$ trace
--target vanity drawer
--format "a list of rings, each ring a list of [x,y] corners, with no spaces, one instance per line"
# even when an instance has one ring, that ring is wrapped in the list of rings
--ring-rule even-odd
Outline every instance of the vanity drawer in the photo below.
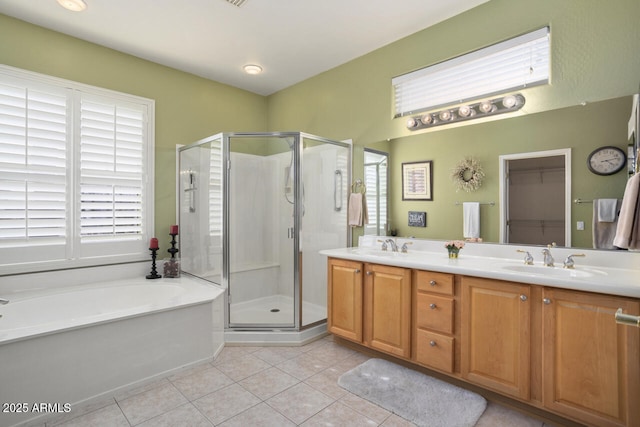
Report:
[[[454,298],[422,293],[417,293],[416,304],[416,327],[430,329],[449,334],[453,334],[454,316]]]
[[[416,341],[416,362],[426,366],[432,367],[452,374],[454,367],[454,338],[432,332],[421,330],[417,330]]]
[[[416,288],[418,291],[429,292],[448,295],[454,295],[454,276],[451,274],[426,271],[416,270],[415,273],[414,280],[416,284]]]

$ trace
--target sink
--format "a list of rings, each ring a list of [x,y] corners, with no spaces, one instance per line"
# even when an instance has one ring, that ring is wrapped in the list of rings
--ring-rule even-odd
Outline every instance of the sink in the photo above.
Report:
[[[371,249],[367,248],[367,249],[361,248],[363,249],[355,249],[352,253],[360,255],[386,258],[390,258],[407,256],[407,253],[388,251],[384,251],[377,249]]]
[[[578,267],[571,269],[567,269],[560,267],[553,267],[530,265],[503,265],[502,269],[515,272],[542,276],[546,276],[570,278],[592,277],[595,275],[606,275],[606,273],[601,271]]]

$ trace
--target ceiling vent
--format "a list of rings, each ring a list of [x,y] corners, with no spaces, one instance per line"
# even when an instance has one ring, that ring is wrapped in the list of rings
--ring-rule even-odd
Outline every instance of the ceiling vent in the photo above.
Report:
[[[239,7],[243,6],[244,4],[247,0],[224,0],[227,2],[232,5]]]

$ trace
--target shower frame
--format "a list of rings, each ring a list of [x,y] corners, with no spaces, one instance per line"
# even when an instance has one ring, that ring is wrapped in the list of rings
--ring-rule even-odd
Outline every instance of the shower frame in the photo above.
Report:
[[[338,141],[302,132],[231,132],[216,134],[186,146],[180,147],[178,153],[193,147],[206,144],[215,140],[221,140],[222,162],[222,217],[222,272],[221,283],[225,290],[225,331],[273,331],[298,332],[317,327],[326,323],[326,318],[304,325],[302,316],[303,304],[302,291],[303,287],[300,232],[303,226],[303,207],[302,203],[304,190],[301,178],[304,172],[303,149],[304,140],[308,139],[324,144],[336,145],[347,149],[347,162],[345,182],[347,186],[351,179],[351,169],[353,150],[351,142]],[[293,325],[252,324],[248,323],[235,324],[231,322],[231,313],[230,296],[233,285],[230,280],[231,276],[230,230],[231,224],[230,195],[231,141],[234,138],[293,138],[293,168],[295,172],[293,179],[293,194],[295,195],[293,207],[293,264]],[[345,221],[344,238],[347,246],[351,246],[351,233]],[[345,195],[344,208],[346,217],[346,193]]]

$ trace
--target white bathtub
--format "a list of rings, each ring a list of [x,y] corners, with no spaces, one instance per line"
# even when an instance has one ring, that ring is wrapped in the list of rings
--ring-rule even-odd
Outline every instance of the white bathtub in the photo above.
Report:
[[[55,287],[0,296],[11,301],[0,308],[0,377],[0,427],[19,425],[35,418],[47,419],[57,414],[31,412],[34,404],[52,404],[47,407],[50,412],[63,412],[81,403],[106,397],[166,375],[188,366],[210,360],[222,349],[224,328],[222,288],[183,275],[180,279],[149,280],[138,278],[64,288]],[[28,408],[27,413],[15,413],[21,408]]]

